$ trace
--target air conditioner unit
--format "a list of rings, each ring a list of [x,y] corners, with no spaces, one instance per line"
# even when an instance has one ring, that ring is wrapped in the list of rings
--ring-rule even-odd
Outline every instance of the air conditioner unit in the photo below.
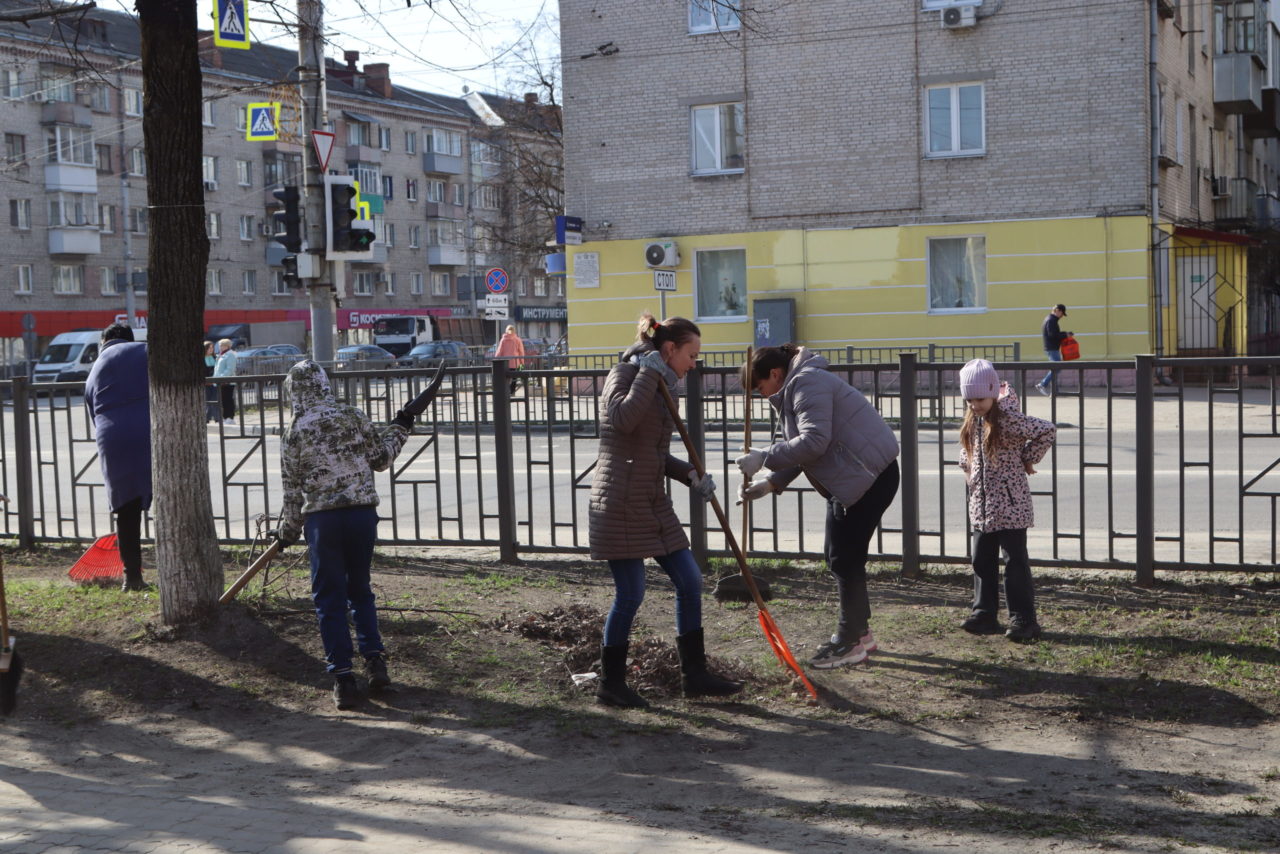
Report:
[[[976,6],[965,5],[967,6],[953,6],[942,9],[940,13],[941,25],[942,29],[956,29],[976,26],[977,21]]]
[[[263,237],[273,237],[275,233],[275,226],[273,222],[269,220],[266,220],[260,223],[260,232]]]
[[[47,96],[45,92],[41,91],[37,91],[31,94],[31,100],[38,103],[47,101]]]
[[[661,241],[659,242],[651,242],[646,245],[644,252],[645,261],[648,266],[656,268],[665,267],[679,267],[680,260],[677,246],[674,241]]]
[[[1215,198],[1222,198],[1230,195],[1230,178],[1223,176],[1219,176],[1211,178],[1211,195]]]
[[[205,191],[216,191],[218,188],[218,184],[216,180],[205,180],[203,183]]]

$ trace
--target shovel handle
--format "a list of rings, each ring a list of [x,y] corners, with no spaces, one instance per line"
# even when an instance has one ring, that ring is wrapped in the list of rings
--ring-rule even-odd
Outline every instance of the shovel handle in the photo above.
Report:
[[[3,574],[3,555],[0,555],[0,651],[8,650],[11,643],[9,635],[7,607]]]
[[[265,567],[281,548],[282,544],[279,540],[275,540],[251,565],[222,595],[219,600],[219,604],[226,604],[234,599],[240,590],[247,585],[252,578]]]

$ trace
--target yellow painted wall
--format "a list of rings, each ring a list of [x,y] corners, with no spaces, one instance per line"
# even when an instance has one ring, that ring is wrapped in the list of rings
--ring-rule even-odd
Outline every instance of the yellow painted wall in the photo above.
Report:
[[[674,237],[681,255],[676,293],[667,295],[667,314],[691,317],[702,326],[704,350],[742,349],[753,342],[750,318],[732,321],[694,318],[694,256],[698,249],[745,248],[749,299],[784,297],[796,299],[797,341],[814,347],[864,346],[868,347],[1021,343],[1024,360],[1042,359],[1040,328],[1050,306],[1061,301],[1068,306],[1068,320],[1061,325],[1077,334],[1085,358],[1118,358],[1151,351],[1149,300],[1149,224],[1144,216],[972,223],[853,229],[796,230]],[[659,315],[660,299],[642,255],[647,240],[618,240],[569,247],[568,309],[570,346],[576,354],[617,352],[634,340],[635,321],[644,309]],[[984,235],[986,244],[987,302],[985,310],[956,313],[928,312],[927,241],[931,237]],[[581,252],[599,253],[599,288],[580,287],[575,258]]]

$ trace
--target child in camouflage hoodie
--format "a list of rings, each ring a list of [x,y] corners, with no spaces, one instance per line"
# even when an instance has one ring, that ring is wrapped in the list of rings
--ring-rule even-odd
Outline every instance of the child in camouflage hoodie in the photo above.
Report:
[[[356,706],[360,695],[352,670],[353,645],[348,625],[348,611],[352,614],[360,654],[364,657],[371,690],[384,688],[390,684],[370,579],[370,568],[377,530],[379,498],[372,473],[387,469],[405,444],[414,416],[403,411],[380,433],[362,410],[335,402],[324,370],[310,359],[294,364],[284,383],[294,418],[282,435],[282,472],[284,503],[278,538],[287,546],[303,533],[309,546],[312,590],[328,670],[335,678],[334,699],[339,710]]]

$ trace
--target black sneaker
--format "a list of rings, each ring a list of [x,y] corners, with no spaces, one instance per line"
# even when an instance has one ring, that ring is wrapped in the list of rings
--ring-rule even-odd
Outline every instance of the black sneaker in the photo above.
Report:
[[[1042,630],[1037,621],[1013,618],[1008,629],[1005,633],[1006,637],[1012,641],[1023,642],[1036,640],[1041,636]]]
[[[962,624],[961,628],[968,633],[978,635],[993,635],[1002,633],[1003,629],[996,617],[992,615],[973,613]]]
[[[381,690],[390,686],[391,682],[388,672],[386,653],[382,652],[366,657],[365,662],[366,671],[369,677],[368,684],[371,691]]]
[[[346,710],[354,708],[360,703],[360,692],[354,674],[348,672],[336,676],[333,689],[333,697],[336,708],[340,710]]]

